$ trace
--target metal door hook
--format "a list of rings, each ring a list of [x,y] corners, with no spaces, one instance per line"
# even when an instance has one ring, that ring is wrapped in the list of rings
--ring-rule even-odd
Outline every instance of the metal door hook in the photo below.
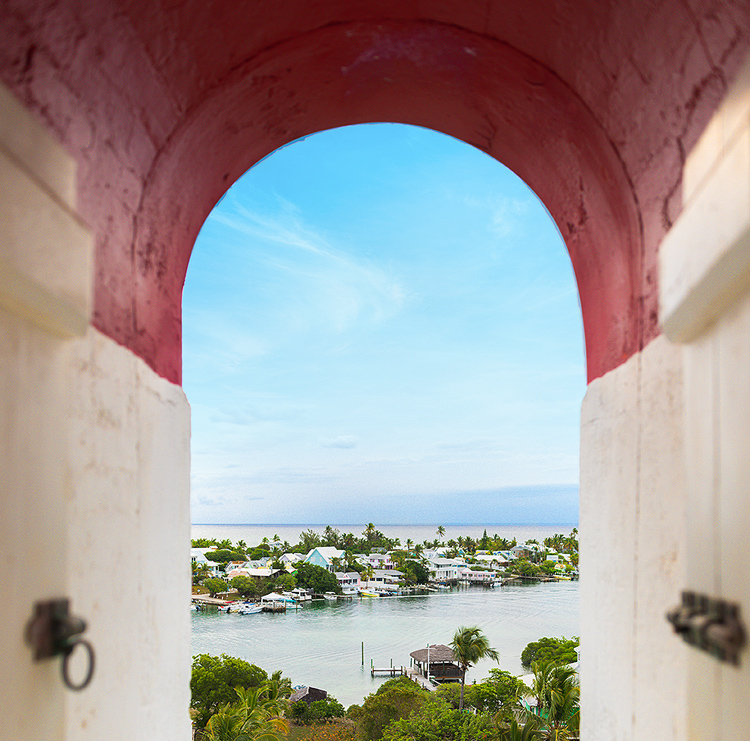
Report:
[[[667,614],[667,618],[672,624],[676,633],[682,636],[685,642],[709,653],[719,660],[738,665],[741,650],[746,642],[745,633],[740,617],[739,605],[689,592],[682,592],[682,604],[676,607]]]
[[[87,639],[80,637],[86,628],[86,622],[81,618],[71,615],[69,610],[70,600],[65,598],[34,603],[34,613],[26,625],[26,641],[32,647],[34,660],[39,661],[59,656],[63,656],[62,667],[62,676],[64,684],[71,690],[82,690],[89,684],[93,676],[95,661],[94,649]],[[71,680],[69,670],[69,660],[75,649],[79,644],[86,651],[88,667],[83,680],[77,684]]]

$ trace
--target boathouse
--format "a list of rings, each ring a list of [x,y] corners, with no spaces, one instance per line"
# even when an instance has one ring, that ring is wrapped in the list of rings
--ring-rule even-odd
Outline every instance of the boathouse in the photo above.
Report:
[[[460,681],[462,674],[460,666],[456,663],[453,651],[450,647],[442,644],[436,644],[410,653],[418,672],[427,677],[433,677],[435,682],[451,682]]]

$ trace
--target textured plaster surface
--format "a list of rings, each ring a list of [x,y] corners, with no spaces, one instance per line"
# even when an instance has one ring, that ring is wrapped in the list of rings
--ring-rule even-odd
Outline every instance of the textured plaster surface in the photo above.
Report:
[[[631,741],[635,739],[684,739],[686,724],[686,650],[672,635],[664,613],[677,602],[685,581],[685,546],[686,502],[683,469],[682,381],[681,350],[661,337],[621,366],[590,384],[582,408],[580,526],[582,550],[581,613],[582,652],[581,671],[583,740],[588,741]]]
[[[68,460],[67,543],[69,556],[68,589],[81,613],[90,621],[89,638],[96,648],[98,659],[96,682],[85,692],[66,696],[68,741],[109,738],[126,739],[136,738],[187,739],[191,735],[188,715],[190,647],[189,611],[180,609],[190,588],[189,531],[189,406],[181,389],[159,377],[142,360],[94,329],[88,336],[72,344],[74,388],[70,392]]]
[[[191,0],[170,4],[122,1],[33,3],[19,0],[5,4],[1,16],[0,77],[59,139],[78,164],[81,212],[96,234],[95,326],[135,352],[163,377],[180,381],[181,289],[190,252],[202,220],[232,181],[261,157],[293,139],[323,128],[366,121],[398,121],[433,127],[463,139],[507,163],[536,190],[553,215],[568,246],[579,283],[586,335],[590,380],[616,367],[658,335],[656,262],[657,246],[679,212],[682,164],[745,57],[750,44],[750,6],[743,2],[650,0],[524,3],[476,1],[433,3],[375,0],[308,4],[286,1],[229,4]]]
[[[31,651],[24,641],[24,629],[33,612],[34,602],[65,595],[66,571],[65,506],[65,439],[66,366],[68,359],[64,342],[49,335],[25,320],[0,309],[0,536],[3,546],[4,605],[0,619],[0,671],[4,678],[0,701],[3,722],[2,737],[11,739],[63,739],[63,716],[64,694],[58,661],[33,663]]]

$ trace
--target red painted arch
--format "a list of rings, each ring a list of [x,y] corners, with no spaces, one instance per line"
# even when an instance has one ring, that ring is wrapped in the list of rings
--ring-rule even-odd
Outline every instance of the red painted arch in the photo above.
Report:
[[[589,380],[615,368],[657,335],[655,262],[659,241],[678,211],[682,162],[749,49],[750,11],[743,3],[669,0],[578,0],[520,4],[490,1],[311,3],[278,0],[248,4],[188,0],[163,6],[158,3],[61,0],[46,6],[24,1],[1,11],[0,75],[65,143],[79,165],[80,210],[96,233],[95,326],[135,352],[166,378],[180,382],[181,290],[192,246],[204,218],[227,187],[256,161],[279,146],[311,132],[352,123],[390,121],[422,125],[448,133],[488,152],[520,175],[544,201],[566,241],[578,282],[585,328]]]

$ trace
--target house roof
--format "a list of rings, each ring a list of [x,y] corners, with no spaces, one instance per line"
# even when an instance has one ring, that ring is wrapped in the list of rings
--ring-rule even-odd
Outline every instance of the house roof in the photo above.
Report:
[[[318,700],[325,699],[327,696],[327,691],[312,687],[301,687],[296,689],[289,699],[290,704],[300,700],[304,700],[309,703]]]
[[[331,546],[321,546],[311,550],[306,556],[306,560],[310,558],[316,550],[326,561],[330,561],[335,558],[343,558],[345,555],[345,551]]]
[[[442,644],[437,644],[429,646],[429,659],[430,663],[443,663],[447,662],[454,663],[455,659],[453,651],[450,647]],[[428,658],[428,648],[423,648],[410,653],[410,656],[420,663],[425,663]]]

